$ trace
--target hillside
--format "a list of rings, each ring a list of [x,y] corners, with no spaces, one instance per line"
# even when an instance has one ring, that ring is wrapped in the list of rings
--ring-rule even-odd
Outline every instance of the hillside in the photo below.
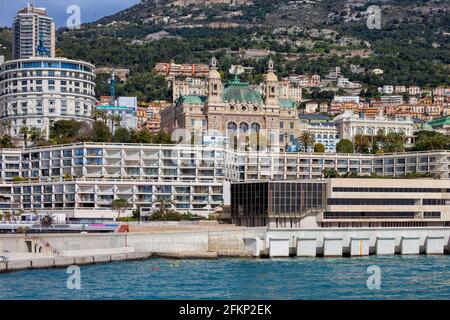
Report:
[[[98,66],[126,67],[131,69],[130,81],[118,88],[119,94],[135,94],[144,99],[163,98],[168,93],[160,87],[155,90],[149,87],[160,86],[162,82],[151,72],[156,62],[174,60],[178,62],[207,62],[213,54],[219,58],[219,67],[226,71],[232,63],[241,63],[254,68],[255,72],[246,76],[250,82],[259,80],[268,57],[257,59],[246,53],[248,49],[265,49],[276,62],[276,67],[281,75],[296,73],[317,73],[323,76],[334,66],[341,66],[344,74],[352,80],[361,81],[369,88],[383,84],[397,84],[427,86],[450,84],[449,74],[450,56],[450,2],[445,0],[210,0],[148,0],[115,14],[85,25],[79,30],[72,31],[60,29],[58,33],[59,55],[91,61]],[[372,4],[381,8],[381,30],[366,28],[367,9]],[[352,64],[367,70],[379,67],[385,71],[384,75],[375,77],[366,72],[355,74],[349,70]],[[99,94],[106,93],[105,77],[99,77]]]
[[[12,55],[12,34],[10,30],[6,28],[0,28],[0,55],[5,57],[5,59],[10,59]]]

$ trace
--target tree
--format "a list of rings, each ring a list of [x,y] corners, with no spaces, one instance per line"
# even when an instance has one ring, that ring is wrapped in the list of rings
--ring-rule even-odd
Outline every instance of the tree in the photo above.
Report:
[[[339,172],[336,169],[332,168],[327,168],[322,171],[322,173],[324,178],[339,178],[340,176]]]
[[[47,214],[40,218],[40,223],[42,227],[46,230],[51,227],[52,227],[55,221],[54,222],[54,218],[51,214]]]
[[[377,130],[376,140],[379,142],[384,143],[385,137],[386,139],[386,134],[384,128],[383,130],[382,128]]]
[[[325,146],[321,143],[316,143],[314,146],[314,153],[324,153],[325,151]]]
[[[174,143],[171,138],[171,135],[168,133],[164,131],[160,131],[152,136],[152,143],[159,144],[172,144]]]
[[[83,128],[84,124],[75,120],[71,119],[72,120],[59,120],[54,122],[50,128],[50,132],[49,137],[54,140],[59,144],[62,144],[74,142],[80,138],[81,132],[82,127]]]
[[[29,133],[31,142],[34,144],[32,145],[37,145],[38,142],[44,139],[44,137],[40,129],[33,127],[30,131]]]
[[[307,131],[303,131],[299,137],[298,136],[298,141],[302,144],[303,148],[304,151],[307,152],[309,146],[314,145],[315,141],[315,140],[311,132]]]
[[[121,219],[120,218],[121,213],[125,212],[126,209],[130,207],[130,203],[127,200],[123,199],[116,199],[111,202],[111,208],[116,211],[117,211],[118,214],[117,219]]]
[[[10,222],[11,220],[12,214],[8,211],[5,213],[4,214],[5,221]]]
[[[131,139],[131,135],[129,130],[126,128],[120,127],[116,129],[113,138],[113,142],[124,143],[129,143]]]
[[[23,126],[22,128],[21,126],[20,133],[23,137],[24,145],[25,149],[27,146],[28,136],[30,132],[29,128],[25,126]]]
[[[417,133],[417,138],[415,143],[414,150],[418,151],[431,150],[445,150],[449,148],[450,144],[449,137],[441,133],[432,131],[421,131]]]
[[[22,227],[17,228],[16,232],[19,234],[22,234],[27,235],[27,234],[30,229],[29,227],[25,227],[21,226]]]
[[[357,134],[359,135],[355,135],[355,139],[354,148],[357,153],[368,153],[369,151],[370,143],[368,137],[363,135]]]
[[[341,139],[336,145],[336,152],[339,153],[353,153],[354,151],[353,143],[350,140],[346,139]]]
[[[168,220],[174,220],[173,216],[177,214],[177,212],[171,208],[174,206],[174,202],[170,200],[160,199],[157,200],[153,202],[153,204],[156,208],[156,210],[152,213],[151,220],[165,221]]]
[[[133,143],[153,143],[153,137],[151,133],[147,128],[144,128],[140,130],[133,130],[131,133],[130,142]]]
[[[372,154],[377,154],[380,150],[378,143],[376,140],[373,140],[371,148],[371,150],[370,150]]]
[[[101,120],[105,122],[106,122],[107,116],[106,112],[103,110],[98,109],[94,109],[91,113],[91,118],[95,120],[96,121],[100,119]]]
[[[12,141],[12,137],[8,135],[4,135],[0,137],[0,148],[14,148],[14,145]]]
[[[106,142],[110,141],[112,135],[110,130],[108,126],[103,122],[99,121],[95,121],[92,126],[92,130],[91,135],[93,143],[94,142]]]
[[[386,136],[383,148],[384,152],[389,153],[405,152],[404,143],[404,134],[401,133],[391,132],[386,135]]]
[[[108,116],[108,118],[111,122],[112,133],[114,134],[116,126],[119,127],[122,120],[122,116],[119,114],[112,114]]]
[[[23,210],[15,210],[14,212],[13,210],[13,214],[14,216],[16,221],[20,221],[20,218],[23,213]]]

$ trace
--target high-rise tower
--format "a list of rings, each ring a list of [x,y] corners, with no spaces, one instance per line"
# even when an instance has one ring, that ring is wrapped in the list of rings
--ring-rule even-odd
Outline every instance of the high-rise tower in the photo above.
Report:
[[[55,57],[55,24],[52,18],[48,16],[45,8],[40,8],[30,5],[18,11],[17,15],[14,19],[13,26],[13,59],[22,59],[32,57]]]

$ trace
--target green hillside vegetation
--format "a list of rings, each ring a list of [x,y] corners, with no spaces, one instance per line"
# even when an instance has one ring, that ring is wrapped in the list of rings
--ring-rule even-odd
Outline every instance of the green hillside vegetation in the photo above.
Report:
[[[323,76],[333,67],[340,66],[344,75],[352,81],[360,81],[369,89],[365,97],[369,98],[377,94],[374,89],[381,84],[416,85],[427,87],[450,84],[450,44],[448,30],[450,23],[450,3],[446,1],[402,0],[377,0],[361,1],[361,6],[347,0],[330,0],[302,2],[283,0],[254,0],[252,5],[229,6],[219,5],[178,7],[168,0],[144,2],[113,15],[85,25],[79,30],[60,29],[58,33],[58,55],[90,61],[99,67],[106,66],[131,69],[130,80],[125,84],[118,84],[118,94],[138,96],[140,100],[169,99],[170,94],[162,79],[152,72],[156,62],[207,63],[213,54],[219,59],[219,68],[225,72],[225,78],[229,78],[228,71],[230,65],[239,63],[254,68],[254,72],[244,76],[246,81],[257,82],[261,80],[268,57],[260,60],[244,59],[242,50],[253,48],[272,50],[278,74],[284,76],[294,73],[301,74],[317,73]],[[365,11],[369,5],[379,5],[382,10],[382,29],[369,30],[366,26]],[[376,76],[369,73],[353,74],[350,70],[350,64],[359,65],[367,71],[374,68],[384,69],[384,75]],[[0,44],[6,44],[6,57],[10,57],[10,32],[0,28]],[[108,93],[107,76],[99,76],[97,82],[97,94],[103,95]],[[168,32],[170,37],[157,40],[146,40],[146,36],[162,30]],[[369,50],[369,58],[348,57],[352,50]],[[214,28],[209,25],[217,22],[236,24],[229,28]]]

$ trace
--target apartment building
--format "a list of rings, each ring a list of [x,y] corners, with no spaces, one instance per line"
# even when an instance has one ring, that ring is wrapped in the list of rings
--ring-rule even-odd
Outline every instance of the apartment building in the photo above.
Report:
[[[75,144],[63,146],[26,149],[2,150],[1,163],[2,181],[10,185],[10,194],[5,193],[5,199],[11,196],[10,209],[20,209],[32,211],[48,211],[56,213],[64,213],[71,219],[91,218],[96,219],[112,219],[118,215],[111,208],[111,202],[116,199],[126,199],[131,205],[126,214],[131,214],[131,209],[150,208],[155,206],[157,201],[167,201],[173,204],[174,209],[181,211],[207,215],[222,203],[224,177],[223,150],[209,149],[205,147],[174,146],[118,144]]]
[[[203,78],[207,76],[209,72],[209,66],[206,64],[176,64],[173,62],[168,63],[157,63],[155,67],[155,72],[159,75],[166,77],[166,79],[174,79],[178,76],[191,77],[198,77]]]
[[[424,174],[431,173],[435,178],[444,179],[449,179],[450,152],[446,151],[412,152],[374,155],[366,154],[337,154],[327,153],[323,154],[305,153],[242,152],[225,152],[227,157],[225,161],[225,171],[227,178],[233,181],[276,180],[320,179],[324,169],[336,169],[340,174],[353,173],[364,176],[373,174],[390,177],[400,177],[408,173],[416,172]]]
[[[48,16],[45,8],[40,8],[30,5],[19,10],[13,22],[13,48],[12,53],[13,59],[23,59],[31,57],[55,57],[55,24],[52,18]]]
[[[291,100],[297,103],[303,102],[302,101],[302,88],[298,86],[297,87],[293,85],[287,79],[280,82],[279,91],[279,97],[282,99],[286,99]]]
[[[340,137],[338,129],[332,122],[324,122],[326,123],[312,124],[307,125],[303,124],[300,125],[300,130],[310,132],[315,142],[324,145],[325,149],[325,152],[330,153],[336,153],[336,144],[340,141]],[[314,146],[310,146],[312,152]]]
[[[207,96],[207,83],[204,79],[188,77],[184,80],[174,80],[172,83],[172,101],[175,102],[182,96]]]
[[[230,150],[222,146],[164,145],[82,143],[66,145],[21,149],[0,149],[0,206],[5,210],[18,210],[63,213],[70,219],[113,219],[119,214],[111,209],[111,201],[124,198],[131,204],[125,215],[131,215],[131,209],[152,209],[161,201],[169,201],[177,211],[194,213],[206,216],[223,206],[230,182],[249,182],[261,180],[280,181],[293,181],[301,179],[320,179],[324,169],[333,168],[342,174],[352,172],[362,175],[376,174],[391,177],[398,177],[411,172],[430,173],[436,178],[449,179],[450,163],[450,151],[419,152],[377,155],[344,154],[278,153],[269,151],[251,152]]]
[[[90,116],[96,102],[95,93],[95,79],[94,66],[86,62],[60,58],[27,58],[29,59],[12,60],[0,65],[0,112],[1,134],[8,134],[14,137],[19,137],[21,127],[37,128],[47,135],[52,122],[63,119],[74,119],[80,121],[91,121]]]

